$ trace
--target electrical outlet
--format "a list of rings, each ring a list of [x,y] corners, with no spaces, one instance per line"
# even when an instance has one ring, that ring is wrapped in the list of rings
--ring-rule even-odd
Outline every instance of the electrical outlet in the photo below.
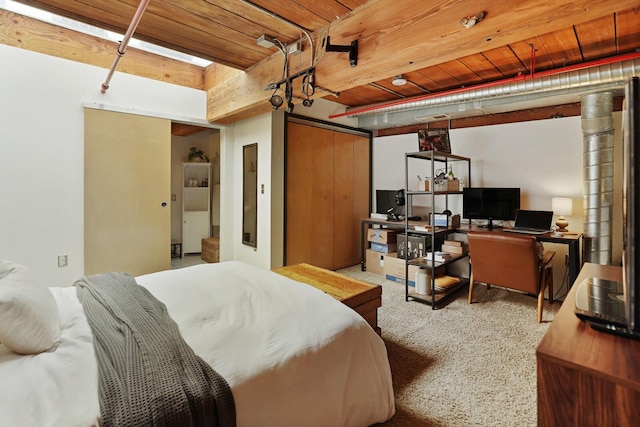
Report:
[[[68,264],[68,255],[58,255],[58,267],[66,267]]]

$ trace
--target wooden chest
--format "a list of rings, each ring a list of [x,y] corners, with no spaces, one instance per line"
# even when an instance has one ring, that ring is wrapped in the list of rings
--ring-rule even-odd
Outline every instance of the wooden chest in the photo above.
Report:
[[[379,335],[381,332],[377,320],[377,310],[381,305],[381,301],[382,289],[380,285],[374,285],[348,277],[333,271],[303,263],[294,265],[278,268],[272,271],[297,281],[308,284],[327,293],[353,309],[365,319]]]

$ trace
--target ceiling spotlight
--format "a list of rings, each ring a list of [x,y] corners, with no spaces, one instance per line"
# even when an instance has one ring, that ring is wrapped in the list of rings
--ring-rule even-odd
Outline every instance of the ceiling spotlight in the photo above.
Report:
[[[402,75],[397,75],[399,76],[395,76],[392,80],[392,84],[396,86],[401,86],[406,84],[407,82],[406,78]]]
[[[474,16],[462,18],[459,22],[460,22],[460,25],[466,28],[470,28],[474,26],[475,24],[479,22],[484,18],[485,14],[484,12],[481,12]]]
[[[293,102],[289,102],[287,106],[286,111],[288,113],[292,113],[294,109],[294,105]]]
[[[269,101],[271,104],[274,110],[277,110],[283,103],[283,99],[280,95],[276,94],[273,94],[270,99]]]

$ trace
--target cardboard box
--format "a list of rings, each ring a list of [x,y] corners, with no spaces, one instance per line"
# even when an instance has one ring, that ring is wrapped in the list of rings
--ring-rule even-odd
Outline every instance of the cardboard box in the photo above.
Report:
[[[444,241],[443,244],[450,246],[464,246],[465,244],[465,242],[457,240],[452,240],[448,239]]]
[[[374,274],[383,275],[384,257],[385,259],[386,254],[369,249],[367,249],[366,252],[365,263],[366,261],[366,271]]]
[[[385,253],[392,253],[396,252],[397,248],[397,244],[396,243],[390,244],[386,244],[371,242],[370,245],[370,249],[371,249],[378,252]]]
[[[388,280],[405,285],[405,260],[391,254],[386,254],[384,257],[384,261],[383,272],[386,280]],[[419,266],[409,265],[408,275],[408,279],[409,286],[415,287],[415,276]]]
[[[408,244],[405,234],[397,234],[397,254],[398,258],[405,259],[405,251],[408,250],[408,255],[407,259],[411,259],[424,256],[431,247],[431,235],[415,235],[409,234]]]
[[[367,234],[367,241],[372,242],[386,244],[396,243],[396,237],[397,231],[388,229],[376,228],[369,228]]]

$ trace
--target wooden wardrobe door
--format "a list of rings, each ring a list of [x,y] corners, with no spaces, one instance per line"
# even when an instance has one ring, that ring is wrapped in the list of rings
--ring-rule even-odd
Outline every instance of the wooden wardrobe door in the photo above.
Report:
[[[289,123],[287,139],[286,206],[285,246],[287,265],[305,262],[324,268],[333,269],[333,229],[334,225],[333,166],[333,131],[294,123]]]
[[[334,163],[335,167],[334,194],[335,199],[334,224],[334,270],[358,264],[360,260],[360,241],[361,219],[369,216],[370,175],[369,146],[369,138],[338,132],[334,132]]]

